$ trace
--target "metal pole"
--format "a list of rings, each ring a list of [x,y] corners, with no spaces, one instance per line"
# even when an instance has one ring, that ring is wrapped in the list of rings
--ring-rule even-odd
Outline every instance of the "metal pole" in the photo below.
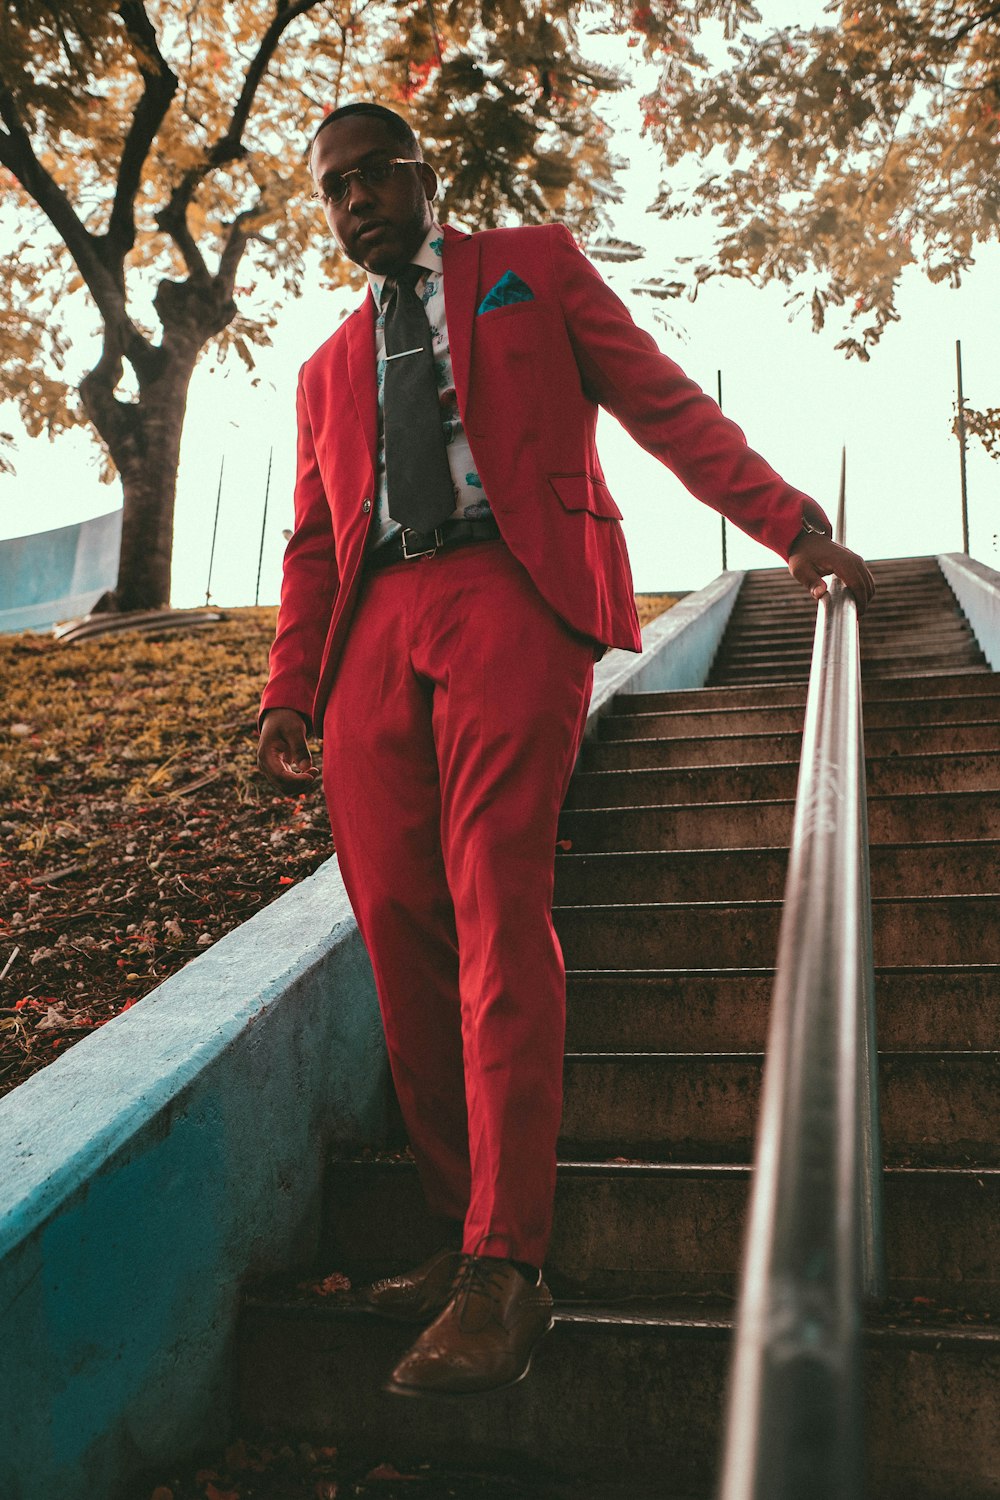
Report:
[[[864,1300],[875,1307],[885,1300],[886,1292],[882,1174],[882,1153],[878,1095],[875,985],[872,955],[870,869],[861,684],[859,674],[856,685],[856,741],[858,747],[858,847],[861,853],[856,874],[859,884],[859,909],[864,930],[858,945],[857,998],[859,1165],[859,1227],[861,1250],[861,1286]],[[846,546],[846,444],[842,448],[835,540]]]
[[[968,500],[966,458],[966,433],[964,413],[964,402],[961,345],[960,340],[956,340],[956,358],[958,405],[958,435],[960,446],[960,464],[963,538],[963,553],[969,555]]]
[[[727,543],[726,518],[722,515],[721,523],[722,570],[727,572]],[[720,410],[723,410],[722,385],[722,377],[721,370],[717,370],[717,399]]]
[[[225,459],[223,454],[220,469],[211,546],[209,567],[205,598],[205,605],[209,605],[211,583],[218,522],[221,500],[224,465]]]
[[[269,452],[269,456],[265,490],[264,504],[259,553],[255,597],[255,607],[259,605],[259,596],[262,562],[264,545],[272,462],[273,456],[273,445]]]

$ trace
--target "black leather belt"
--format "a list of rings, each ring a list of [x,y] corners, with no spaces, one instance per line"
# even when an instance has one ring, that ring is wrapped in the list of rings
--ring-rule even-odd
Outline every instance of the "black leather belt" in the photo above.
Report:
[[[365,562],[365,571],[372,571],[394,564],[433,556],[439,551],[463,544],[501,539],[501,532],[495,520],[491,517],[480,520],[448,520],[432,532],[422,533],[411,530],[403,530],[368,553]]]

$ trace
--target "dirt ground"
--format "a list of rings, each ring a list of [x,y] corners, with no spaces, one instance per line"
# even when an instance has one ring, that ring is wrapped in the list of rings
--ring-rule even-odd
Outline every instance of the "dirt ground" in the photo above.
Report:
[[[521,1474],[489,1473],[425,1462],[379,1462],[340,1453],[335,1447],[259,1443],[238,1439],[217,1456],[180,1472],[139,1484],[133,1493],[133,1500],[356,1500],[454,1500],[599,1500],[594,1492],[584,1493],[578,1485]],[[600,1500],[613,1500],[603,1486]],[[632,1491],[628,1500],[642,1500]]]
[[[256,716],[276,610],[241,608],[212,626],[154,635],[130,632],[67,645],[39,633],[0,637],[0,1092],[8,1092],[149,991],[233,928],[313,871],[331,852],[329,828],[320,790],[295,798],[276,796],[255,768]],[[639,599],[643,623],[675,602],[668,594]]]

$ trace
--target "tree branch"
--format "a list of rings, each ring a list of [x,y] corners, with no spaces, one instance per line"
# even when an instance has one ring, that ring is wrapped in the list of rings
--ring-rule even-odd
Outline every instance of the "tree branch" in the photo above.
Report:
[[[66,194],[37,158],[12,93],[0,82],[0,117],[7,128],[7,133],[0,133],[0,160],[31,196],[64,242],[102,312],[115,312],[114,303],[120,301],[97,251],[93,236],[76,213]]]
[[[81,380],[79,389],[84,409],[108,447],[112,457],[120,472],[124,464],[124,448],[127,443],[134,443],[141,432],[142,424],[142,412],[134,403],[120,401],[114,393],[122,377],[123,355],[121,346],[112,330],[107,329],[101,355],[97,363]]]
[[[980,15],[973,17],[945,40],[948,45],[953,45],[979,26],[990,20],[1000,16],[1000,3]]]
[[[192,279],[206,290],[212,283],[211,274],[186,224],[187,211],[199,185],[215,169],[246,156],[242,138],[258,89],[284,32],[293,20],[315,8],[322,0],[277,0],[275,16],[268,27],[250,64],[238,99],[225,132],[208,150],[200,163],[186,172],[171,194],[169,201],[157,215],[156,222],[163,231],[170,234],[181,253]],[[231,226],[224,256],[239,258],[248,238],[237,227],[246,216],[240,214]],[[238,252],[234,247],[240,240]]]
[[[248,242],[253,236],[253,225],[266,212],[263,201],[259,199],[256,206],[237,215],[230,225],[220,262],[217,280],[221,291],[228,297],[232,297],[238,265]]]
[[[153,141],[169,109],[179,82],[161,54],[155,32],[141,0],[121,0],[118,10],[132,44],[133,54],[144,81],[144,91],[134,112],[121,155],[114,201],[106,239],[122,259],[135,244],[135,200],[140,186],[142,171]]]
[[[181,181],[173,190],[167,203],[155,216],[157,226],[171,237],[180,252],[192,281],[205,291],[211,287],[212,276],[187,223],[187,211],[196,188],[209,169],[206,164],[185,174]]]
[[[253,105],[256,93],[284,32],[293,20],[315,8],[321,0],[295,0],[291,5],[277,0],[275,15],[263,37],[257,52],[248,69],[240,95],[234,108],[226,135],[217,145],[216,149],[223,147],[227,141],[241,146],[239,155],[243,155],[242,136]]]
[[[37,157],[19,113],[13,92],[0,79],[0,118],[6,127],[6,133],[0,133],[0,163],[7,167],[46,216],[69,250],[106,323],[116,329],[123,346],[141,360],[149,345],[131,322],[126,313],[123,278],[115,275],[103,256],[101,241],[87,230],[66,195]]]

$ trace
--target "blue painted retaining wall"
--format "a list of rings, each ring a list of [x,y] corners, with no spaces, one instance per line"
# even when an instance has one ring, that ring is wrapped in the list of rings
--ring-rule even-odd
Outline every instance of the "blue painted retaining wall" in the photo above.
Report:
[[[1000,672],[1000,573],[963,553],[941,554],[937,560],[965,615],[991,668]]]
[[[20,537],[0,540],[0,633],[43,628],[87,612],[105,591],[114,587],[117,579],[122,521],[121,508],[88,521]]]
[[[310,1260],[317,1245],[323,1168],[330,1144],[383,1140],[390,1106],[388,1076],[370,968],[334,859],[0,1103],[0,1500],[115,1500],[138,1472],[229,1436],[232,1356],[241,1284]],[[720,639],[742,575],[726,575],[646,627],[644,655],[612,651],[597,668],[591,724],[617,692],[701,685]]]
[[[388,1096],[383,1044],[368,962],[333,860],[0,1103],[0,1498],[13,1500],[112,1500],[131,1473],[225,1434],[231,1405],[229,1358],[242,1281],[309,1259],[316,1244],[323,1164],[329,1141],[381,1138]]]

